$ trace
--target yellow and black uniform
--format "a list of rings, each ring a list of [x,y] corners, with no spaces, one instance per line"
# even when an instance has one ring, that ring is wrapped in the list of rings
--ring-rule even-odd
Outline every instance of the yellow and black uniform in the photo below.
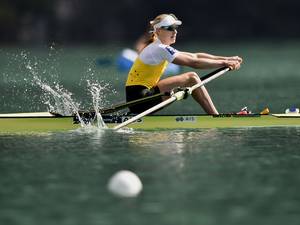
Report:
[[[126,84],[126,100],[130,101],[160,93],[160,91],[157,85],[169,62],[172,62],[176,56],[177,50],[167,45],[162,44],[158,39],[156,41],[147,46],[140,54],[135,61],[129,72]],[[130,107],[130,111],[133,113],[138,113],[142,112],[155,105],[161,102],[162,98],[152,100],[145,103]]]

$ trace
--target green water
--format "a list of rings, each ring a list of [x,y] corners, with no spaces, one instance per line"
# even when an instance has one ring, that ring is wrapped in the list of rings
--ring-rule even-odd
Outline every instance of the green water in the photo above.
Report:
[[[0,135],[0,224],[13,225],[55,224],[70,225],[158,224],[209,225],[251,225],[256,224],[267,225],[297,225],[300,219],[300,151],[300,127],[275,127],[269,128],[183,130],[141,132],[132,130],[116,132],[110,130],[82,129],[67,132],[18,135]],[[113,62],[122,46],[108,46],[106,47],[71,47],[53,50],[28,48],[1,48],[0,53],[1,80],[0,85],[0,112],[30,111],[47,110],[41,89],[35,85],[31,85],[33,75],[37,75],[51,86],[58,83],[73,94],[74,101],[80,102],[82,108],[91,108],[91,97],[87,89],[86,80],[109,82],[115,93],[108,91],[104,93],[103,105],[124,100],[123,85],[127,75],[119,72]],[[232,55],[238,54],[244,57],[245,63],[240,71],[231,72],[207,85],[220,112],[237,111],[246,104],[254,113],[267,106],[274,112],[283,112],[285,108],[294,105],[300,107],[298,61],[300,54],[300,42],[280,42],[278,43],[246,43],[230,44],[200,43],[199,48],[216,53]],[[138,197],[131,199],[124,199],[113,196],[107,189],[107,182],[114,173],[124,169],[133,171],[141,178],[144,188]],[[191,99],[174,104],[163,113],[188,112],[203,112]],[[98,58],[110,60],[111,64],[98,66],[94,62]],[[177,48],[193,49],[198,46],[190,45]],[[28,63],[33,66],[33,70],[25,69]],[[22,50],[26,53],[26,59],[20,55]]]
[[[0,218],[1,224],[162,224],[298,224],[300,212],[300,177],[299,128],[269,128],[263,129],[254,128],[250,129],[220,129],[181,131],[134,132],[124,133],[78,131],[34,136],[1,136],[0,167]],[[143,182],[144,188],[140,195],[133,199],[121,199],[113,196],[106,189],[107,181],[114,172],[127,169],[135,172]]]

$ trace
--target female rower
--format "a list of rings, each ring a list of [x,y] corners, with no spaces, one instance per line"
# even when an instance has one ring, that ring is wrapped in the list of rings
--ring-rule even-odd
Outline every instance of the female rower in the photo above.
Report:
[[[190,87],[200,82],[202,82],[196,72],[188,72],[169,77],[164,79],[160,79],[168,63],[173,63],[179,65],[191,67],[197,69],[206,69],[217,68],[227,66],[234,70],[239,69],[242,59],[237,56],[231,57],[217,56],[205,53],[192,53],[179,51],[170,46],[176,42],[177,28],[183,23],[172,14],[162,14],[157,16],[154,20],[150,21],[152,35],[152,39],[148,45],[141,51],[130,70],[128,76],[126,84],[126,100],[130,101],[153,95],[160,93],[170,92],[173,89],[179,87]],[[192,96],[202,107],[207,114],[219,114],[213,103],[209,94],[204,86],[202,86],[193,91]],[[158,99],[156,98],[147,102],[130,107],[130,111],[133,113],[140,113],[155,105],[156,105],[163,101],[167,97],[161,97]]]

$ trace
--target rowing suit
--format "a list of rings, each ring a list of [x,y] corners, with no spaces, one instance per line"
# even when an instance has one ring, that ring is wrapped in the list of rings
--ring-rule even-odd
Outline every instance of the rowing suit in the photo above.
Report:
[[[178,53],[178,51],[171,46],[162,44],[160,40],[158,39],[153,42],[144,48],[135,61],[129,72],[126,84],[126,100],[130,101],[153,95],[160,93],[160,91],[157,85],[168,64],[173,61]],[[148,102],[136,105],[129,108],[132,113],[139,113],[144,111],[153,106],[162,102],[162,98],[151,100]]]

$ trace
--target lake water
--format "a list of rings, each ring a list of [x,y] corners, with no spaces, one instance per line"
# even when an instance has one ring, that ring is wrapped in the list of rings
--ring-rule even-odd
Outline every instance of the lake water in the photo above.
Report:
[[[122,224],[159,224],[218,225],[222,224],[251,225],[255,224],[290,225],[299,223],[300,217],[300,138],[300,127],[269,128],[167,130],[143,131],[127,130],[119,132],[97,129],[80,129],[66,132],[26,134],[0,134],[0,224],[61,224],[65,225]],[[124,100],[124,91],[122,85],[127,76],[115,69],[114,60],[122,46],[108,46],[106,47],[72,47],[60,49],[8,48],[1,48],[0,53],[1,80],[0,85],[0,112],[44,111],[50,107],[56,107],[50,95],[38,85],[34,77],[53,88],[58,94],[68,93],[79,108],[87,109],[92,107],[92,98],[87,80],[101,89],[99,103],[101,107]],[[216,105],[220,112],[234,112],[245,106],[256,113],[268,106],[272,112],[283,112],[287,107],[294,106],[300,107],[298,62],[300,55],[300,42],[280,42],[278,43],[244,43],[232,44],[200,43],[199,48],[216,54],[239,55],[244,57],[244,64],[240,71],[231,72],[207,85]],[[126,199],[116,197],[107,190],[107,182],[114,173],[124,169],[134,171],[141,178],[144,188],[139,197]],[[161,113],[193,113],[204,112],[190,99],[189,99],[175,104]],[[196,50],[196,45],[183,46],[187,50]]]

